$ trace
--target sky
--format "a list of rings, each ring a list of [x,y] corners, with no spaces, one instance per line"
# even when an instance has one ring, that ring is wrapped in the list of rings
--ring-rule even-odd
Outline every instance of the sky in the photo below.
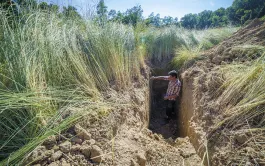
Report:
[[[185,15],[185,14],[202,12],[204,10],[211,10],[213,11],[221,7],[227,8],[233,4],[233,0],[125,0],[105,0],[105,3],[108,8],[108,12],[112,9],[123,12],[132,7],[140,4],[143,10],[143,15],[146,19],[153,11],[155,15],[159,13],[161,18],[165,16],[178,17],[179,19]],[[63,5],[68,6],[66,5],[71,5],[76,7],[81,14],[85,14],[89,9],[95,8],[95,4],[97,4],[98,0],[44,0],[44,1],[57,4],[62,6]]]

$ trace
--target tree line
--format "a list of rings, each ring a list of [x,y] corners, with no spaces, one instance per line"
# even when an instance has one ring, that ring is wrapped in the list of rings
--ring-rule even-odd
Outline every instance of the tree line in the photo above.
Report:
[[[5,9],[9,12],[15,13],[15,15],[20,16],[21,10],[22,8],[27,10],[31,10],[38,9],[44,11],[42,12],[47,12],[57,14],[62,17],[69,17],[77,19],[81,19],[82,18],[75,7],[70,5],[66,7],[67,6],[63,6],[62,11],[58,5],[54,4],[49,4],[45,2],[36,3],[38,2],[35,0],[0,0],[0,7],[4,8]]]
[[[185,28],[194,29],[192,28],[201,29],[212,27],[221,27],[229,25],[227,24],[238,25],[242,25],[248,21],[257,18],[262,18],[265,14],[265,0],[234,0],[231,6],[226,9],[222,7],[214,11],[209,10],[205,10],[197,14],[190,13],[183,16],[180,20],[176,17],[174,18],[170,16],[166,16],[161,19],[160,14],[151,13],[145,20],[142,15],[143,11],[139,5],[127,10],[123,13],[119,11],[113,10],[108,11],[106,6],[104,0],[100,0],[97,6],[97,17],[100,22],[105,21],[116,21],[121,22],[125,24],[131,24],[135,26],[140,21],[147,25],[151,25],[157,27],[161,27],[171,25],[181,26]]]
[[[146,18],[143,17],[143,10],[140,5],[135,6],[129,9],[124,12],[117,11],[112,9],[108,11],[108,7],[106,5],[104,0],[100,0],[96,7],[96,13],[92,19],[98,24],[103,25],[107,22],[119,22],[125,24],[130,24],[135,26],[139,23],[142,23],[148,26],[161,27],[173,25],[190,29],[203,29],[211,27],[221,27],[226,26],[229,24],[235,25],[235,26],[244,24],[250,20],[263,17],[265,14],[265,0],[234,0],[232,6],[226,8],[220,8],[214,11],[209,10],[205,10],[197,14],[190,13],[185,15],[180,19],[176,17],[166,16],[161,18],[159,12],[158,14],[152,13]],[[49,12],[53,12],[58,14],[62,16],[70,17],[81,18],[81,16],[78,12],[76,8],[72,6],[65,7],[60,11],[58,5],[52,4],[47,4],[46,2],[42,2],[38,4],[35,0],[0,0],[0,2],[4,7],[9,8],[12,6],[17,5],[26,7],[30,6],[34,8],[38,8]]]

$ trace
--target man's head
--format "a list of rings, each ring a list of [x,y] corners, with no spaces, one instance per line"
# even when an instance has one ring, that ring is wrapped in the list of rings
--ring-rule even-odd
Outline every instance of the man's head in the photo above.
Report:
[[[174,70],[173,70],[168,73],[169,77],[170,80],[174,80],[177,79],[178,75],[178,73]]]

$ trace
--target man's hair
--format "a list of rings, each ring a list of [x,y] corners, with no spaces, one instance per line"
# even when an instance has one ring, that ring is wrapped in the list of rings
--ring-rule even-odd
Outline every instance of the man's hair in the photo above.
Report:
[[[171,71],[167,74],[173,77],[178,78],[178,74],[177,71],[173,70]]]

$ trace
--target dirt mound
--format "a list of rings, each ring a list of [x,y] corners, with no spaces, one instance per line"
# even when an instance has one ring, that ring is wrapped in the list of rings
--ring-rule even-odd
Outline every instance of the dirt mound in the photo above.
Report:
[[[261,56],[261,50],[264,50],[265,42],[264,37],[265,39],[265,22],[258,19],[256,19],[246,26],[247,27],[242,28],[233,35],[216,46],[206,52],[204,56],[209,56],[209,59],[211,63],[218,65],[231,62],[235,60],[244,62],[258,57]],[[253,53],[253,49],[254,47],[254,51]]]
[[[87,165],[104,165],[108,166],[112,165],[123,166],[134,166],[157,165],[161,166],[172,165],[176,166],[179,165],[195,166],[201,163],[200,159],[196,153],[188,138],[180,138],[175,140],[171,138],[165,139],[159,134],[155,134],[145,127],[148,119],[148,97],[149,90],[145,88],[140,89],[133,89],[129,92],[118,93],[110,90],[106,97],[106,102],[119,103],[119,106],[115,110],[104,116],[94,113],[85,120],[76,125],[63,134],[57,136],[53,136],[48,139],[40,146],[35,149],[30,155],[24,164],[42,165],[57,166],[61,165],[65,166],[76,165],[74,166]]]
[[[220,102],[219,97],[222,94],[224,87],[221,86],[225,84],[226,80],[222,67],[228,64],[243,64],[247,66],[253,60],[261,56],[265,50],[265,22],[258,20],[254,20],[248,25],[241,29],[229,38],[203,54],[208,58],[197,62],[187,69],[183,69],[182,76],[183,81],[190,85],[188,88],[192,89],[193,93],[191,102],[194,113],[190,124],[194,126],[194,133],[205,133],[202,137],[198,137],[197,151],[202,157],[207,148],[211,162],[211,165],[265,165],[264,148],[264,143],[265,139],[260,135],[264,135],[264,131],[252,131],[248,130],[251,122],[246,122],[242,125],[243,122],[238,125],[226,126],[222,125],[217,128],[214,128],[226,118],[225,110],[228,106],[224,103]],[[203,145],[204,142],[208,142],[207,146]],[[184,109],[185,105],[181,107]]]

